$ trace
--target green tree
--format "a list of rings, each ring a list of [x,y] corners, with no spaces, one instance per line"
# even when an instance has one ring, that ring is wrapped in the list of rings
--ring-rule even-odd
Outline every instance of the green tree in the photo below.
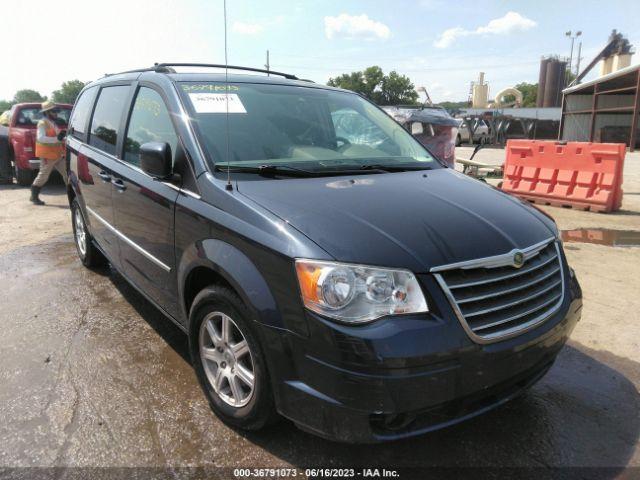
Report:
[[[515,88],[520,91],[523,95],[522,107],[536,107],[538,84],[534,84],[523,82],[516,85],[515,84]]]
[[[384,76],[381,83],[381,99],[378,103],[382,105],[415,104],[418,97],[418,95],[413,84],[407,76],[398,74],[396,71],[391,71],[389,75]]]
[[[84,87],[85,83],[77,79],[63,82],[60,89],[53,91],[52,96],[52,100],[57,103],[63,103],[74,104],[80,92]]]
[[[4,100],[0,100],[0,113],[4,112],[4,111],[8,110],[12,107],[13,103],[13,102],[8,101]]]
[[[469,101],[460,101],[456,102],[452,101],[442,101],[444,102],[437,103],[436,106],[439,106],[444,108],[449,111],[456,111],[462,109],[468,108],[471,106],[470,105]]]
[[[577,76],[573,73],[567,68],[565,71],[565,86],[569,86],[573,81],[576,77]]]
[[[353,72],[349,74],[343,74],[339,76],[334,78],[330,78],[327,84],[330,86],[341,88],[353,91],[359,93],[364,94],[367,90],[364,80],[363,73],[359,71],[357,72]]]
[[[385,75],[381,68],[377,66],[372,66],[364,70],[341,75],[334,78],[330,78],[327,84],[333,86],[350,90],[361,94],[373,101],[381,105],[415,104],[418,97],[413,84],[407,76],[399,74],[393,70],[389,75]]]
[[[43,102],[48,98],[42,95],[38,92],[34,90],[30,89],[23,89],[17,91],[13,99],[13,103]]]
[[[375,90],[380,87],[384,79],[384,73],[379,66],[372,66],[364,70],[363,75],[365,87],[365,91],[361,92],[368,98],[372,100],[378,104],[380,99],[379,92]]]

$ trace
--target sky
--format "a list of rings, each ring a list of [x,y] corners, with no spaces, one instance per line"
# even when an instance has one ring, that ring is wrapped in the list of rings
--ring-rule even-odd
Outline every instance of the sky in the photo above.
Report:
[[[408,75],[416,87],[425,86],[434,102],[467,100],[471,81],[483,70],[490,87],[490,94],[521,82],[537,83],[540,57],[546,55],[570,56],[570,42],[565,31],[581,31],[583,67],[598,53],[614,28],[626,35],[630,42],[640,48],[640,2],[636,0],[591,1],[409,0],[227,0],[228,64],[262,67],[269,48],[271,68],[323,83],[333,76],[378,64],[386,72],[393,70]],[[224,19],[223,0],[111,0],[107,2],[90,0],[28,1],[4,0],[2,7],[4,21],[2,31],[4,61],[0,62],[0,99],[11,99],[18,88],[33,88],[48,96],[67,79],[94,80],[108,73],[149,66],[156,62],[191,62],[224,63]],[[640,55],[631,62],[640,62]]]

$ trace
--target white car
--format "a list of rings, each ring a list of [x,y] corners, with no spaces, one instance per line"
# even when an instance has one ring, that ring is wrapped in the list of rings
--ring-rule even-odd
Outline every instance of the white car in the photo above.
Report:
[[[458,133],[456,140],[456,145],[460,145],[462,143],[478,143],[483,144],[488,142],[490,138],[490,129],[488,124],[483,120],[477,120],[479,119],[472,120],[476,125],[473,137],[473,141],[470,140],[470,130],[464,120],[458,118],[459,122]]]

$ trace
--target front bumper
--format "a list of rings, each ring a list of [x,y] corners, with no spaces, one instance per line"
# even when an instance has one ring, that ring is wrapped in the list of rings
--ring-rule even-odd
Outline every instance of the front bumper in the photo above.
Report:
[[[431,298],[432,312],[427,316],[392,317],[369,325],[353,327],[338,325],[309,313],[310,336],[304,339],[265,327],[263,333],[278,411],[303,429],[333,440],[362,443],[400,439],[445,427],[490,410],[516,396],[541,378],[551,366],[580,318],[582,304],[580,288],[574,277],[566,275],[570,284],[562,306],[553,316],[539,326],[516,337],[484,346],[471,341],[443,297]]]

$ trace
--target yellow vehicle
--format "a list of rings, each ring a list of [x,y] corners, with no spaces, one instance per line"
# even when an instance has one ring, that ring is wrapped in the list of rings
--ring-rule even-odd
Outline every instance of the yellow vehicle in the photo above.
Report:
[[[10,112],[9,110],[5,110],[0,116],[0,125],[3,126],[9,126],[10,118]]]

